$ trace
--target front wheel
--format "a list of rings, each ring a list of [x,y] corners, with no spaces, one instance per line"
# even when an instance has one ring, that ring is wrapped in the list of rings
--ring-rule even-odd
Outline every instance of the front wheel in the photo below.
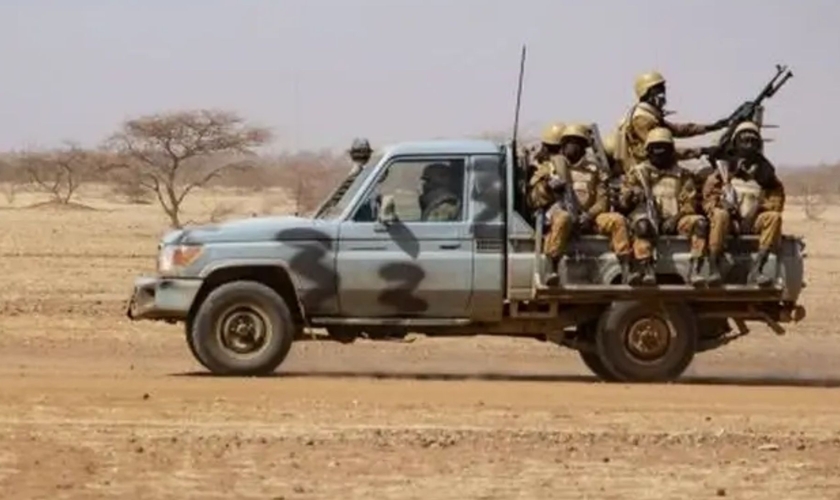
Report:
[[[665,382],[679,378],[692,361],[697,347],[697,329],[694,315],[689,307],[684,304],[660,304],[631,301],[614,303],[601,317],[596,335],[596,347],[599,359],[606,371],[614,375],[617,380],[628,382]]]
[[[283,361],[290,350],[296,327],[288,307],[283,298],[270,288],[260,283],[251,281],[236,281],[221,285],[209,294],[199,308],[192,324],[190,335],[196,359],[213,373],[219,375],[266,375],[272,373]]]

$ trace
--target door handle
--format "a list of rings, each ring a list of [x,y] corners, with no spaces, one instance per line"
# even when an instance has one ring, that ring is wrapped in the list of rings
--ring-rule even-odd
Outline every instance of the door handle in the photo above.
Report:
[[[457,249],[461,247],[461,243],[444,243],[439,245],[440,250],[441,249]]]
[[[381,245],[377,246],[355,246],[350,248],[350,250],[355,251],[383,251],[387,249],[387,245]]]

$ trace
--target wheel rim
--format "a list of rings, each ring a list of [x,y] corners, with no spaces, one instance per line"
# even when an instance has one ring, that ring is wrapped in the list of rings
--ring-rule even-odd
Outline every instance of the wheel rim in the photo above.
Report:
[[[653,362],[663,357],[667,352],[671,342],[671,330],[668,324],[662,319],[657,317],[652,316],[639,319],[629,326],[626,332],[625,341],[625,350],[635,359],[642,362]]]
[[[268,315],[259,307],[251,304],[238,304],[227,309],[220,315],[216,325],[216,334],[220,345],[232,355],[242,358],[248,358],[258,355],[269,345],[273,331]]]

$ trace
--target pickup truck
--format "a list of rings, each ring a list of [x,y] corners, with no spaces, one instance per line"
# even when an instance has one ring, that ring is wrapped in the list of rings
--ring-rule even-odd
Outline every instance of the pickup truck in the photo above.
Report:
[[[533,338],[576,350],[587,367],[601,380],[628,382],[670,381],[679,378],[698,352],[719,348],[749,332],[747,322],[762,322],[779,335],[785,332],[781,324],[802,321],[806,309],[797,301],[804,286],[804,241],[785,234],[778,259],[772,257],[764,269],[775,284],[762,288],[747,284],[747,273],[758,239],[748,235],[732,237],[721,267],[725,283],[714,288],[687,285],[689,250],[686,237],[660,237],[657,241],[656,286],[629,286],[620,283],[620,268],[604,236],[575,236],[560,266],[561,286],[549,287],[543,283],[549,265],[541,253],[543,217],[528,212],[522,187],[525,174],[515,143],[468,139],[400,143],[381,150],[359,173],[349,176],[310,217],[288,216],[256,217],[170,231],[160,242],[156,276],[136,278],[127,313],[132,320],[157,320],[184,324],[187,344],[196,360],[215,375],[267,375],[281,366],[294,341],[318,339],[350,343],[356,339],[395,340],[413,332],[433,336],[501,335]],[[446,220],[426,218],[418,189],[430,164],[444,164],[452,192],[458,197],[458,213]]]

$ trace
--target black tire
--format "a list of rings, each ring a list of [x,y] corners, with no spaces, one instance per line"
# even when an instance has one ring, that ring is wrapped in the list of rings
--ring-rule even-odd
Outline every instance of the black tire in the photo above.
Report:
[[[666,382],[678,379],[693,360],[697,345],[697,329],[695,317],[690,308],[684,304],[661,304],[631,301],[615,303],[603,313],[596,335],[596,348],[599,358],[605,369],[622,382]]]
[[[192,327],[193,321],[189,320],[185,322],[185,339],[190,352],[196,361],[198,361],[205,369],[209,369],[205,361],[200,358],[196,350],[195,345],[193,341],[192,334]]]
[[[578,351],[579,354],[583,362],[591,372],[601,380],[609,382],[612,382],[617,380],[615,376],[606,368],[597,352],[585,351]]]
[[[295,335],[296,327],[288,307],[283,298],[266,285],[252,281],[235,281],[221,285],[209,294],[199,308],[195,316],[190,334],[196,359],[215,375],[254,376],[271,374],[286,358]],[[237,347],[232,343],[244,340],[260,344],[256,353],[237,353]],[[239,321],[238,325],[243,327],[241,334],[233,332],[234,319]],[[258,334],[251,333],[251,339],[244,339],[249,324]],[[247,346],[240,344],[239,349],[244,350]]]

